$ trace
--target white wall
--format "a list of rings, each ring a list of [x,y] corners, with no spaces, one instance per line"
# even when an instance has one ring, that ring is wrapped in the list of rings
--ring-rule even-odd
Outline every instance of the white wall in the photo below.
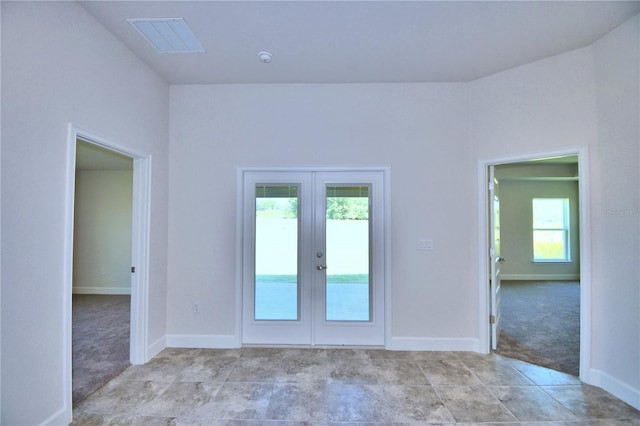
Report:
[[[130,294],[131,286],[131,255],[133,176],[132,170],[77,170],[76,175],[76,186],[74,234],[73,293],[78,294]]]
[[[501,236],[501,254],[506,260],[501,266],[501,278],[506,280],[579,280],[580,267],[578,212],[578,182],[565,182],[515,181],[505,180],[500,183],[500,214]],[[570,230],[569,234],[570,262],[533,262],[533,242],[532,223],[533,219],[532,202],[533,198],[569,198]]]
[[[310,85],[246,85],[172,86],[171,91],[171,129],[169,235],[168,343],[175,336],[195,336],[213,346],[235,334],[236,168],[244,166],[391,166],[391,245],[393,315],[391,327],[394,347],[438,348],[443,346],[470,349],[476,348],[477,288],[475,276],[477,257],[469,238],[476,235],[475,150],[468,144],[466,87],[460,84],[372,84]],[[422,238],[433,238],[435,251],[417,251],[417,241]],[[202,311],[198,316],[191,313],[192,300],[198,300]]]
[[[69,420],[70,407],[64,406],[63,383],[63,366],[68,360],[63,359],[63,283],[68,123],[135,151],[151,154],[153,159],[150,247],[149,344],[165,335],[167,219],[168,86],[74,2],[2,2],[2,283],[2,424],[61,424]]]
[[[592,278],[592,296],[591,369],[585,374],[593,382],[640,408],[640,366],[638,302],[639,298],[638,241],[639,229],[638,204],[638,100],[638,20],[636,16],[592,46],[514,69],[471,83],[471,138],[481,149],[479,158],[498,159],[586,146],[590,155],[590,198]],[[607,212],[623,212],[620,217]]]
[[[638,183],[640,179],[640,98],[640,18],[637,16],[594,44],[592,51],[595,63],[595,96],[597,111],[597,142],[593,147],[591,160],[592,172],[591,212],[593,257],[593,345],[592,358],[599,382],[621,394],[625,394],[640,409],[640,262],[640,194]]]

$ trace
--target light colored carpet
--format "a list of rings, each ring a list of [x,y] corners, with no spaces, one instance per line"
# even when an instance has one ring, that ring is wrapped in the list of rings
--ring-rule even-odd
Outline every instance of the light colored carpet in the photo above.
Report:
[[[129,361],[130,323],[130,295],[73,295],[72,302],[72,340],[72,370],[73,404],[76,405],[130,365]]]
[[[576,282],[554,281],[502,281],[502,331],[498,346],[497,353],[577,376],[579,372],[580,340],[580,284]]]

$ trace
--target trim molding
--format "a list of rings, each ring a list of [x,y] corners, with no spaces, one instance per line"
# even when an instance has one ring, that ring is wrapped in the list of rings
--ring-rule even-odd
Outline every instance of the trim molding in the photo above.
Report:
[[[640,389],[637,389],[597,369],[590,369],[587,383],[599,387],[612,394],[626,403],[632,406],[636,409],[640,410]]]
[[[490,298],[488,280],[489,275],[487,257],[489,243],[488,226],[489,228],[487,187],[489,166],[527,161],[543,158],[573,155],[578,155],[579,178],[578,183],[579,191],[580,263],[580,378],[585,381],[591,362],[591,259],[590,224],[590,190],[589,151],[587,146],[578,146],[556,151],[546,152],[528,153],[498,158],[480,158],[477,163],[478,223],[478,324],[479,352],[488,353],[490,348],[489,309]]]
[[[174,334],[166,336],[166,347],[187,348],[203,348],[220,349],[239,348],[237,336],[233,335],[214,335]]]
[[[463,351],[482,352],[480,349],[480,341],[476,338],[431,338],[409,337],[390,337],[386,350],[426,351]]]
[[[94,287],[86,286],[84,287],[73,287],[73,294],[85,294],[108,295],[131,295],[131,287]]]
[[[42,426],[47,425],[68,424],[72,422],[72,417],[66,407],[62,408],[50,416],[38,425]]]
[[[72,327],[71,302],[73,290],[73,245],[75,194],[76,152],[78,140],[115,152],[133,159],[132,259],[133,264],[137,270],[131,279],[130,359],[133,365],[148,362],[147,353],[149,265],[150,214],[151,196],[151,155],[137,152],[113,143],[106,139],[76,127],[69,122],[66,159],[65,229],[64,240],[63,293],[62,303],[63,319],[62,387],[64,412],[62,421],[52,421],[51,423],[68,424],[72,419],[72,338]]]
[[[579,182],[579,176],[569,177],[535,177],[505,177],[503,176],[498,179],[502,182],[506,181],[517,182],[537,181],[538,182],[565,182],[570,181]]]
[[[148,349],[147,350],[148,359],[147,361],[151,359],[161,352],[161,351],[167,347],[166,340],[166,336],[162,336],[162,337],[158,339],[150,345]]]
[[[545,281],[545,280],[562,281],[580,281],[580,274],[505,274],[501,274],[501,279],[504,280]]]
[[[229,340],[233,337],[236,340],[227,342],[228,346],[221,346],[225,348],[237,348],[242,346],[243,335],[242,331],[243,321],[243,257],[244,227],[244,193],[243,193],[245,173],[250,172],[367,172],[381,172],[383,183],[383,231],[384,241],[382,249],[384,253],[384,314],[383,337],[385,347],[390,348],[393,344],[391,343],[393,311],[391,280],[392,276],[391,245],[391,166],[371,166],[367,167],[359,166],[344,166],[332,167],[328,166],[310,167],[248,167],[238,166],[236,170],[236,244],[235,251],[236,255],[235,272],[235,315],[234,336],[228,336]],[[167,347],[173,347],[168,342]]]

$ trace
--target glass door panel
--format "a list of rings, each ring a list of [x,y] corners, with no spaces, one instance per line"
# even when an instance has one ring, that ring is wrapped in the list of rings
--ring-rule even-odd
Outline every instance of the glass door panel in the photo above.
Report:
[[[326,242],[327,261],[332,265],[326,272],[326,285],[325,320],[330,321],[369,321],[371,317],[370,296],[370,262],[369,191],[369,186],[331,186],[326,186]]]
[[[298,320],[299,316],[298,244],[298,186],[277,186],[257,185],[256,189],[255,210],[255,287],[254,320]]]
[[[312,175],[307,172],[267,171],[244,171],[242,175],[242,271],[242,344],[312,344],[311,321],[311,281],[312,277],[311,248],[308,235],[312,234],[312,218],[311,203]]]
[[[316,298],[313,302],[315,307],[313,330],[314,344],[343,345],[384,345],[385,250],[384,215],[384,174],[380,171],[329,171],[314,173],[314,233],[315,237],[314,248],[316,267],[313,275]]]

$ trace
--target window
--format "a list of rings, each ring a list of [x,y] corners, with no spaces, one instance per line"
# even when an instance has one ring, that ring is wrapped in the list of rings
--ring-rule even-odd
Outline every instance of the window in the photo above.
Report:
[[[534,262],[570,262],[569,237],[570,228],[569,209],[569,198],[534,198],[532,203],[533,209],[533,258]]]

